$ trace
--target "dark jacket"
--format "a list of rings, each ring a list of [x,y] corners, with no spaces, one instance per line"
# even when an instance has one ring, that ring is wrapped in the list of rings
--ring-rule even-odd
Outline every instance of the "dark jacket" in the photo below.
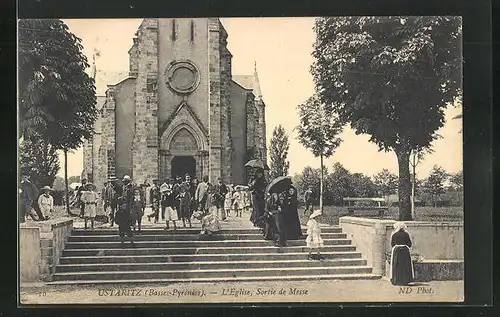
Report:
[[[21,190],[20,197],[21,202],[25,203],[30,204],[38,198],[39,194],[38,190],[34,184],[30,181],[24,181],[26,182],[21,182],[20,187]]]
[[[411,239],[409,235],[406,231],[402,230],[400,230],[392,235],[391,240],[391,247],[393,247],[396,245],[405,245],[409,247],[412,247],[412,244]]]
[[[215,190],[214,193],[216,206],[219,208],[221,208],[224,206],[224,202],[226,194],[228,193],[227,186],[224,184],[218,184],[215,186]]]

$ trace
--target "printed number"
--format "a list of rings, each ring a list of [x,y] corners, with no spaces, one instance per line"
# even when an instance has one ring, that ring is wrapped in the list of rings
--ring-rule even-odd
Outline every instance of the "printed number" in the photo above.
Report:
[[[42,292],[41,293],[40,291],[39,296],[44,297],[47,295],[45,291]]]

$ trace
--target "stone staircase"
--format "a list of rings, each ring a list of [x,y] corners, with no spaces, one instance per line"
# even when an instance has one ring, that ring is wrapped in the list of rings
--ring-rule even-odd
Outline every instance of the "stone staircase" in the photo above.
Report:
[[[240,228],[226,223],[218,234],[208,238],[200,238],[198,234],[200,230],[199,225],[192,228],[178,228],[175,233],[171,230],[167,231],[158,226],[144,226],[142,234],[135,236],[135,248],[128,241],[121,245],[116,228],[98,228],[92,231],[73,229],[52,278],[51,284],[100,284],[145,283],[203,282],[232,281],[300,280],[319,279],[376,279],[381,277],[372,273],[372,270],[340,228],[331,226],[322,228],[322,236],[324,240],[322,251],[325,260],[319,261],[307,260],[307,248],[304,240],[288,241],[288,247],[278,248],[270,241],[264,240],[256,228]]]

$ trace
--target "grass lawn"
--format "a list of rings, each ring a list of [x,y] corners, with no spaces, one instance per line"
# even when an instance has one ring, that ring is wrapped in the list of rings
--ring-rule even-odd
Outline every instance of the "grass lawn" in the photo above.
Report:
[[[415,213],[416,217],[415,221],[463,221],[463,207],[416,207]],[[335,225],[339,225],[339,218],[343,216],[348,216],[347,207],[331,206],[324,206],[324,214],[321,218],[320,222]],[[378,211],[375,210],[371,211],[355,211],[354,216],[379,219],[378,215]],[[385,212],[384,219],[389,219],[398,220],[399,212],[398,207],[389,207],[389,210]],[[299,210],[299,214],[301,221],[303,224],[307,223],[309,214],[305,215],[305,210],[303,206]],[[318,209],[318,206],[314,207]]]

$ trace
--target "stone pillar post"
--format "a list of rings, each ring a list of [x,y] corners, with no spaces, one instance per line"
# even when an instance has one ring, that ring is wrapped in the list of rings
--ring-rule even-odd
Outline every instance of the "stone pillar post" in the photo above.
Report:
[[[158,19],[144,19],[138,31],[137,48],[137,65],[138,75],[136,80],[135,95],[135,101],[136,105],[135,114],[135,129],[134,133],[132,157],[133,178],[138,182],[149,181],[158,175],[158,135],[156,82],[158,74],[158,52],[157,48],[158,40]]]
[[[384,275],[385,269],[386,254],[385,250],[386,234],[386,228],[385,224],[377,222],[373,227],[374,231],[373,234],[372,255],[372,259],[373,274]]]
[[[209,68],[210,72],[209,76],[210,80],[209,85],[209,141],[209,157],[210,162],[209,171],[209,181],[213,183],[221,174],[222,147],[221,140],[221,91],[220,54],[220,37],[219,20],[216,18],[209,18]]]

